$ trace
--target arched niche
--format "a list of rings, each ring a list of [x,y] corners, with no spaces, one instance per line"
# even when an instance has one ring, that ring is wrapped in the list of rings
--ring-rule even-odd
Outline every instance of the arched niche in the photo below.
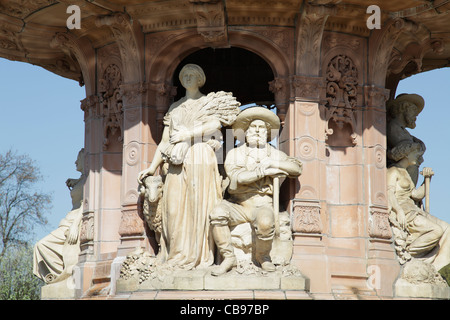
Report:
[[[227,50],[237,48],[244,49],[256,55],[265,62],[272,69],[273,78],[269,80],[288,78],[292,70],[287,55],[276,45],[269,39],[255,33],[240,31],[229,31],[229,40],[230,48],[222,49],[213,49],[208,46],[200,35],[193,31],[189,31],[176,35],[168,33],[166,34],[152,35],[153,38],[147,39],[147,43],[157,43],[153,51],[148,49],[147,66],[147,78],[150,85],[173,85],[173,78],[177,75],[176,70],[182,61],[192,54],[203,49],[208,49],[212,51]],[[265,90],[269,91],[269,85],[268,83]],[[211,81],[207,74],[207,82]],[[198,63],[203,68],[204,63]],[[240,70],[242,74],[246,70]],[[288,100],[289,90],[286,99]]]
[[[232,47],[223,49],[204,48],[194,52],[189,55],[180,62],[173,75],[173,85],[178,88],[175,102],[185,94],[179,80],[179,73],[182,67],[189,63],[198,64],[204,70],[206,77],[206,82],[204,86],[201,90],[204,94],[211,92],[221,91],[232,92],[239,102],[243,105],[252,103],[269,106],[274,104],[274,94],[269,89],[269,82],[275,78],[271,68],[264,59],[252,52],[238,47]]]

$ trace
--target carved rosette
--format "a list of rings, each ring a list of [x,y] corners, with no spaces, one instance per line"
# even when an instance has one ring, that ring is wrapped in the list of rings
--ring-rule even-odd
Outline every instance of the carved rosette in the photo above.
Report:
[[[306,203],[300,202],[295,204],[293,209],[292,228],[293,232],[302,233],[322,233],[323,227],[320,217],[320,207],[318,203]]]
[[[357,104],[358,71],[352,59],[345,55],[336,55],[328,64],[326,74],[326,99],[327,115],[326,120],[329,126],[329,121],[333,120],[340,130],[347,124],[350,125],[352,132],[351,136],[353,144],[356,144],[356,126],[355,109]],[[328,127],[326,130],[326,138],[333,133],[333,129]]]
[[[373,207],[370,211],[369,222],[369,236],[375,238],[387,239],[391,239],[392,233],[389,221],[389,214],[386,209]]]
[[[120,68],[115,64],[110,64],[103,73],[103,77],[100,80],[99,85],[101,112],[104,118],[103,129],[104,138],[103,145],[104,150],[107,149],[110,142],[109,136],[116,133],[118,130],[119,134],[118,142],[122,142],[123,138],[123,107],[122,94],[120,90],[120,86],[122,82],[122,76]]]

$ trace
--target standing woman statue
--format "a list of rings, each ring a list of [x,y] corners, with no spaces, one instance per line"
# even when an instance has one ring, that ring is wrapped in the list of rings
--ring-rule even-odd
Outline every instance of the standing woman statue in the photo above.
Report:
[[[215,150],[221,147],[221,126],[231,126],[239,112],[240,103],[229,93],[221,91],[204,95],[199,90],[204,84],[206,80],[204,72],[198,65],[188,64],[183,67],[179,74],[180,82],[186,90],[186,95],[171,105],[164,119],[164,128],[161,141],[158,146],[151,164],[148,168],[140,173],[138,179],[141,184],[147,176],[154,175],[158,167],[164,163],[168,164],[167,172],[164,178],[162,197],[160,250],[158,254],[158,261],[176,267],[187,269],[206,267],[212,265],[214,261],[213,247],[214,243],[210,231],[209,214],[216,204],[222,200],[222,178],[219,173]]]
[[[70,195],[72,199],[72,209],[60,223],[57,229],[53,231],[35,244],[34,250],[33,273],[47,284],[58,282],[64,280],[72,275],[72,269],[78,261],[78,255],[80,251],[79,243],[80,237],[80,228],[83,210],[82,206],[83,196],[83,189],[86,179],[84,172],[84,149],[81,149],[78,154],[77,159],[75,163],[77,172],[78,170],[82,175],[76,179],[67,179],[66,184],[70,191]]]

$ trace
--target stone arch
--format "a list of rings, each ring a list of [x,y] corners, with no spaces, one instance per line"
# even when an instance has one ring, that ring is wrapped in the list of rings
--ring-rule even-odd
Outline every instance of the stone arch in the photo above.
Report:
[[[155,44],[155,52],[149,52],[155,55],[149,59],[149,64],[147,70],[147,78],[150,85],[171,85],[171,81],[175,71],[180,62],[190,54],[198,50],[210,47],[196,31],[190,31],[174,36],[169,33],[164,33],[157,35],[152,39]],[[264,59],[271,68],[275,79],[287,79],[292,72],[292,67],[286,54],[282,49],[265,37],[256,33],[244,31],[229,31],[229,41],[230,47],[238,47],[252,52]],[[283,99],[288,100],[290,92],[285,85]],[[161,44],[165,44],[158,49],[156,44]]]

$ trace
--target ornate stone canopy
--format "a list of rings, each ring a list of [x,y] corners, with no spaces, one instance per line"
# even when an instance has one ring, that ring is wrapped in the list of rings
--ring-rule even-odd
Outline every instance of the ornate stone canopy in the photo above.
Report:
[[[81,224],[78,287],[71,297],[89,297],[101,291],[113,295],[120,265],[127,255],[139,248],[150,255],[158,251],[157,243],[143,221],[141,196],[137,177],[152,161],[165,125],[163,119],[170,105],[185,93],[177,77],[184,64],[199,64],[206,74],[205,93],[221,90],[233,92],[239,102],[275,106],[281,123],[278,149],[303,162],[303,175],[281,185],[279,201],[291,222],[293,243],[292,262],[309,279],[308,286],[293,293],[320,297],[358,295],[394,297],[393,284],[401,269],[395,257],[389,219],[386,177],[386,101],[394,98],[399,80],[417,73],[450,66],[450,2],[446,0],[373,0],[162,0],[0,0],[0,57],[37,65],[63,77],[75,80],[85,87],[87,97],[80,102],[85,116],[85,143],[87,179],[84,188],[83,216]],[[73,4],[80,9],[80,28],[69,28],[67,23],[73,12],[67,10]],[[367,9],[370,3],[380,9],[380,29],[367,23],[373,12]],[[368,286],[368,280],[376,280],[376,287]]]
[[[91,62],[76,55],[87,55],[87,50],[96,50],[120,38],[124,41],[133,41],[133,28],[139,29],[145,34],[157,32],[183,29],[196,29],[210,45],[220,47],[227,46],[229,34],[237,30],[242,26],[263,26],[294,27],[299,21],[305,19],[304,23],[324,24],[324,29],[358,36],[364,38],[375,32],[366,27],[367,5],[366,1],[314,0],[308,1],[294,0],[280,1],[228,0],[224,1],[184,0],[151,1],[141,0],[126,1],[118,0],[72,1],[40,0],[36,1],[14,0],[1,0],[0,5],[0,56],[12,60],[22,61],[38,65],[64,77],[87,83],[92,75],[81,72]],[[384,54],[390,65],[391,83],[395,78],[450,65],[450,4],[446,0],[430,1],[413,0],[409,1],[393,0],[391,1],[370,1],[381,8],[381,25],[395,21],[386,40],[394,42]],[[70,14],[66,13],[67,6],[77,4],[81,9],[81,29],[67,30],[66,21]],[[337,45],[332,37],[324,40],[329,45]],[[277,39],[280,43],[284,42],[282,35]],[[116,28],[128,24],[127,29]],[[75,41],[78,45],[76,49],[72,47]],[[140,45],[139,39],[135,39],[136,45]],[[55,38],[58,33],[64,34]]]

